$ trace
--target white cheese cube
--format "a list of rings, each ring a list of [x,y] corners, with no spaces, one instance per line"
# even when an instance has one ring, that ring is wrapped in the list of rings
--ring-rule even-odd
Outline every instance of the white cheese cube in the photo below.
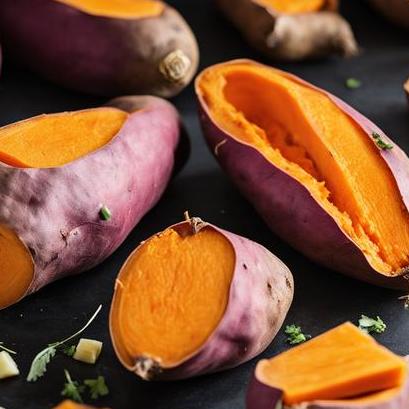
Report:
[[[2,379],[19,375],[19,371],[17,366],[15,362],[9,353],[5,351],[1,351],[0,354],[0,379]]]
[[[75,354],[74,354],[73,358],[79,361],[91,364],[95,364],[101,352],[103,344],[99,341],[88,339],[81,338],[76,348]]]

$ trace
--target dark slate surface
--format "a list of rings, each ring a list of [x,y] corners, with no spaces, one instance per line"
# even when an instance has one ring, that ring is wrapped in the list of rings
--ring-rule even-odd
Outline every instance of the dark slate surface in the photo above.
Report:
[[[276,238],[265,226],[250,206],[234,188],[207,150],[199,128],[192,86],[174,100],[181,112],[192,141],[192,155],[183,172],[172,182],[160,203],[143,220],[117,252],[102,265],[86,274],[55,283],[13,307],[0,312],[0,340],[19,351],[18,362],[23,375],[27,374],[31,359],[44,345],[70,334],[82,325],[101,302],[104,306],[103,313],[85,334],[104,341],[104,350],[97,366],[87,366],[63,356],[56,357],[50,365],[46,377],[34,384],[25,383],[24,376],[0,383],[0,405],[8,409],[49,409],[60,400],[60,392],[64,381],[63,368],[68,368],[75,379],[82,379],[100,374],[105,376],[111,390],[111,395],[98,403],[117,409],[244,409],[244,394],[255,360],[236,369],[214,375],[186,381],[167,383],[144,383],[123,369],[115,358],[109,339],[107,318],[115,277],[122,262],[138,243],[152,234],[181,219],[184,210],[189,209],[192,215],[197,215],[222,227],[262,243],[285,261],[294,273],[296,285],[295,300],[286,323],[300,323],[312,336],[346,320],[356,320],[363,313],[382,316],[389,325],[388,331],[378,339],[399,354],[409,354],[409,312],[403,309],[398,293],[365,285],[334,273],[310,262]],[[376,15],[360,1],[349,2],[343,11],[352,24],[363,50],[361,57],[345,61],[334,59],[318,62],[278,65],[337,94],[376,122],[409,152],[409,116],[401,84],[409,73],[409,33],[396,29]],[[5,124],[41,113],[83,108],[98,105],[102,100],[70,92],[52,85],[25,71],[23,67],[14,67],[6,64],[0,83],[0,123]],[[201,47],[201,67],[232,58],[247,57],[264,60],[245,45],[235,30],[218,13],[210,0],[174,0],[173,4],[179,8],[195,30]],[[267,357],[287,348],[281,333],[262,356]],[[347,77],[357,77],[363,81],[363,87],[353,91],[346,88],[343,83]]]

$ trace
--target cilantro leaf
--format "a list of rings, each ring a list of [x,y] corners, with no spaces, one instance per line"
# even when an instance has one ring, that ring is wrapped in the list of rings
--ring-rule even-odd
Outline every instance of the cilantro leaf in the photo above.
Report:
[[[302,331],[301,327],[294,325],[289,325],[291,326],[286,326],[285,330],[285,334],[288,335],[287,342],[291,345],[296,345],[304,342],[310,339],[312,335],[305,335]]]
[[[105,380],[103,376],[98,376],[98,378],[94,379],[87,379],[83,382],[89,389],[90,394],[92,399],[97,399],[100,397],[105,396],[109,394],[109,390],[105,382]]]
[[[61,393],[61,395],[67,398],[79,403],[83,403],[83,400],[81,394],[84,390],[86,388],[82,385],[78,385],[80,384],[76,381],[73,381],[68,371],[64,370],[66,381],[64,384],[64,387]]]
[[[387,326],[384,322],[378,315],[376,319],[374,319],[369,317],[363,314],[359,320],[359,328],[363,331],[369,334],[372,333],[377,333],[379,334],[385,332]]]

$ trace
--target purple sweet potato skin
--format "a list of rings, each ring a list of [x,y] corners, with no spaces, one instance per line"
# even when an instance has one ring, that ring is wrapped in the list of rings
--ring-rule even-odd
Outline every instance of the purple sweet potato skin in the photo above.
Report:
[[[222,167],[226,171],[242,193],[253,205],[272,231],[313,261],[332,269],[368,283],[395,289],[408,289],[408,282],[404,276],[407,271],[403,271],[401,276],[389,277],[374,270],[362,252],[352,240],[345,234],[337,223],[310,194],[307,188],[270,162],[254,148],[235,139],[235,137],[222,129],[215,123],[207,106],[197,89],[199,101],[199,113],[203,131],[209,147]],[[326,94],[365,131],[370,139],[373,131],[378,132],[384,140],[393,144],[394,148],[388,151],[381,151],[381,155],[390,168],[400,190],[405,205],[409,207],[409,160],[405,153],[394,143],[374,124],[345,103],[328,93],[289,74],[284,74],[295,80]],[[243,60],[237,60],[226,64],[242,63]],[[252,61],[244,60],[251,64],[258,64]],[[251,166],[242,166],[242,164],[251,164]]]
[[[405,409],[409,407],[409,376],[399,393],[387,399],[380,399],[376,402],[364,402],[358,403],[348,402],[344,400],[336,401],[324,401],[304,402],[297,405],[289,406],[288,409]],[[281,390],[267,385],[257,378],[255,370],[247,389],[246,402],[246,409],[275,409],[281,408],[280,404],[282,399],[283,393]],[[409,364],[409,358],[405,357],[406,362]]]
[[[157,202],[168,184],[174,165],[175,152],[179,142],[179,117],[174,107],[166,101],[152,97],[125,97],[112,101],[112,106],[123,107],[125,101],[130,107],[145,106],[144,110],[132,113],[112,141],[100,149],[71,163],[55,168],[17,168],[0,164],[0,224],[5,224],[15,232],[31,252],[34,264],[34,277],[26,295],[34,292],[52,281],[90,269],[100,263],[115,251],[139,221]],[[102,205],[106,205],[113,214],[109,221],[101,220],[99,213]]]
[[[176,10],[166,5],[162,14],[156,17],[132,19],[111,18],[94,16],[54,0],[1,0],[0,5],[0,34],[6,50],[27,67],[57,84],[83,92],[99,95],[110,96],[133,94],[151,94],[167,97],[172,96],[181,91],[191,79],[196,71],[198,62],[198,50],[195,38],[189,27]],[[170,81],[161,74],[159,68],[160,63],[167,55],[176,50],[181,50],[192,62],[181,81]]]
[[[227,238],[233,246],[236,256],[235,269],[231,285],[229,299],[223,318],[211,336],[202,347],[189,358],[175,367],[169,368],[152,367],[152,371],[142,375],[137,364],[134,369],[123,363],[131,370],[149,380],[169,380],[182,379],[219,371],[238,366],[261,353],[271,342],[281,327],[292,302],[294,287],[292,275],[288,268],[276,257],[261,245],[207,223],[203,223],[200,228],[208,228],[216,230]],[[183,234],[192,234],[192,225],[188,221],[170,227]],[[115,334],[111,332],[111,336],[115,348]]]

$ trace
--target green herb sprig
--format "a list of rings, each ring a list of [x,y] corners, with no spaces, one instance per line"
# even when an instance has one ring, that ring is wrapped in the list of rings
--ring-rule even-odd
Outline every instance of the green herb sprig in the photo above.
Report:
[[[61,395],[67,398],[79,403],[83,403],[83,400],[81,395],[84,391],[86,386],[80,385],[77,381],[73,381],[69,373],[66,369],[64,370],[66,381],[64,384],[64,387],[61,393]]]
[[[387,326],[384,322],[378,315],[376,319],[374,319],[369,317],[363,314],[359,320],[359,328],[363,331],[369,334],[374,333],[380,334],[386,331]]]
[[[5,347],[3,342],[0,342],[0,350],[3,350],[11,354],[16,355],[17,353],[17,352],[10,349],[6,347]]]
[[[70,357],[73,357],[76,351],[76,347],[75,345],[71,345],[69,346],[63,346],[62,351],[64,354]]]
[[[84,380],[84,385],[88,387],[89,388],[89,392],[92,399],[97,399],[101,397],[105,396],[109,394],[109,390],[105,382],[105,378],[103,376],[99,376],[95,379],[88,379]]]
[[[307,335],[303,333],[301,327],[293,324],[293,325],[286,326],[285,330],[285,334],[288,335],[287,342],[291,345],[295,345],[300,344],[307,341],[307,340],[311,339],[311,335]]]
[[[372,137],[375,141],[376,145],[382,150],[389,150],[393,149],[393,145],[388,143],[383,140],[380,134],[376,132],[372,132]]]
[[[27,382],[34,382],[44,375],[47,369],[47,365],[55,355],[58,348],[64,345],[69,341],[78,336],[91,324],[99,313],[102,308],[102,304],[98,308],[86,324],[86,325],[74,334],[63,340],[50,344],[36,355],[32,362],[29,373],[27,377]]]

